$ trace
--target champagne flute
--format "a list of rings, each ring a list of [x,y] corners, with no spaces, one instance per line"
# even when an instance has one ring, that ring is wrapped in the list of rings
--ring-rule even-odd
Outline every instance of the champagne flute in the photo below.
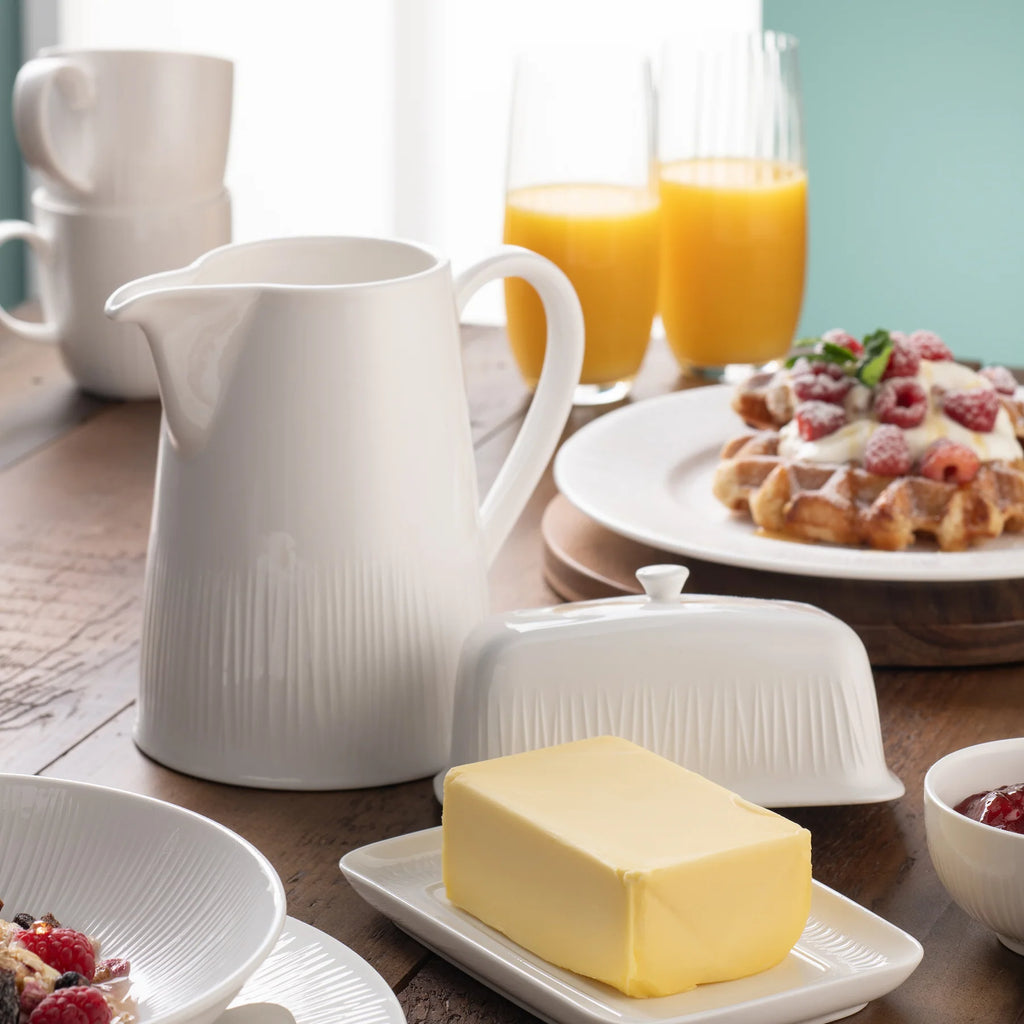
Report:
[[[606,48],[561,47],[522,55],[517,62],[510,123],[504,231],[504,242],[528,247],[552,260],[570,279],[582,304],[585,326],[585,356],[574,403],[588,406],[616,401],[627,395],[645,354],[656,309],[659,217],[654,158],[654,99],[650,62],[644,57]],[[536,292],[520,279],[508,279],[505,289],[509,341],[522,377],[532,389],[539,378],[545,347],[545,318]]]
[[[788,35],[767,32],[672,45],[666,48],[659,94],[661,116],[659,182],[663,224],[659,309],[669,346],[686,373],[737,380],[784,355],[792,345],[802,303],[806,261],[807,184],[796,39]]]

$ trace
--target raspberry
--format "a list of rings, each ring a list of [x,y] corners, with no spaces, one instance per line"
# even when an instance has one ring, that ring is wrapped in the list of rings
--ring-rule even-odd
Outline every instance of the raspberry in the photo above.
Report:
[[[19,1011],[23,1019],[27,1018],[50,992],[44,982],[38,976],[28,976],[24,978],[20,999]]]
[[[949,389],[943,392],[941,397],[943,411],[949,418],[970,430],[986,433],[993,429],[1000,407],[999,399],[995,390],[987,387],[969,389]]]
[[[839,365],[819,359],[811,359],[802,356],[796,360],[792,368],[792,377],[808,374],[827,375],[838,381],[846,376]]]
[[[822,340],[838,345],[847,349],[855,355],[862,355],[864,350],[863,346],[860,342],[847,332],[841,329],[836,328],[826,331],[822,336]]]
[[[106,999],[98,989],[87,986],[75,986],[54,991],[39,1003],[29,1018],[29,1024],[109,1024],[112,1018],[112,1011]]]
[[[30,930],[18,933],[12,942],[34,953],[47,964],[61,973],[75,971],[87,978],[92,978],[95,968],[95,955],[91,942],[87,936],[72,929],[64,928],[57,928],[47,931]]]
[[[917,330],[910,335],[908,340],[911,347],[915,349],[921,358],[936,361],[945,361],[954,359],[951,351],[937,334],[931,331],[923,330]]]
[[[1018,386],[1017,382],[1012,373],[1005,366],[989,366],[980,370],[980,375],[987,379],[998,393],[1008,395],[1014,395]]]
[[[888,363],[881,379],[885,380],[896,377],[913,377],[919,372],[921,355],[904,340],[895,340],[890,355]]]
[[[811,400],[801,403],[795,410],[794,417],[800,437],[806,441],[813,441],[833,433],[846,422],[846,413],[842,407],[831,403]]]
[[[892,424],[905,429],[917,426],[923,421],[927,411],[927,395],[922,385],[916,379],[903,377],[891,379],[879,385],[874,402],[874,410],[879,422],[887,424]]]
[[[904,433],[899,427],[892,425],[882,425],[871,434],[865,447],[863,462],[864,469],[871,473],[886,476],[899,476],[909,474],[912,464],[912,457]]]
[[[964,484],[970,482],[978,472],[980,461],[977,455],[967,446],[946,438],[940,438],[931,444],[920,457],[919,471],[922,476],[930,479],[949,483]]]
[[[837,404],[841,404],[853,383],[851,379],[844,376],[837,379],[826,373],[817,373],[810,372],[797,375],[792,380],[793,393],[798,402],[817,400]]]
[[[842,380],[845,376],[844,372],[838,364],[819,360],[811,363],[810,372],[819,375],[826,375],[835,380]]]

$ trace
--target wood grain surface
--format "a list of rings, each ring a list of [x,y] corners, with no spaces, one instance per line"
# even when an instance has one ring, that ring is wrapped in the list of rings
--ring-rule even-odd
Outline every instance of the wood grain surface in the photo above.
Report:
[[[162,798],[213,817],[252,841],[271,859],[286,885],[289,913],[334,935],[368,960],[397,992],[410,1022],[528,1022],[531,1016],[430,953],[365,904],[343,880],[336,864],[344,853],[365,843],[438,824],[441,819],[429,779],[392,787],[322,793],[275,793],[218,785],[169,771],[142,756],[131,742],[142,587],[159,422],[155,403],[107,404],[77,394],[52,350],[0,338],[0,367],[18,367],[0,387],[0,430],[10,426],[12,440],[0,437],[0,715],[3,743],[0,769],[96,782]],[[902,987],[864,1009],[855,1020],[877,1024],[1023,1020],[1024,963],[951,903],[931,867],[924,834],[921,788],[926,767],[948,751],[983,740],[1024,733],[1024,671],[1013,665],[958,667],[877,669],[876,682],[887,760],[908,788],[904,799],[884,804],[789,810],[787,814],[813,831],[815,877],[914,934],[926,949],[923,963]],[[529,401],[498,330],[470,329],[465,332],[464,359],[480,488],[486,491],[508,451]],[[549,469],[491,570],[492,598],[496,610],[556,603],[560,597],[545,581],[541,518],[557,493]],[[634,401],[685,385],[663,345],[655,344],[637,382]],[[602,412],[577,409],[566,426],[567,435]]]
[[[642,592],[634,574],[641,566],[659,563],[685,564],[689,570],[687,592],[797,601],[814,604],[843,620],[859,634],[874,666],[938,666],[994,664],[1024,661],[1024,589],[1018,579],[975,582],[908,583],[819,578],[745,569],[665,552],[613,533],[580,512],[560,493],[544,509],[541,528],[545,558],[545,578],[554,591],[565,600],[575,601]]]

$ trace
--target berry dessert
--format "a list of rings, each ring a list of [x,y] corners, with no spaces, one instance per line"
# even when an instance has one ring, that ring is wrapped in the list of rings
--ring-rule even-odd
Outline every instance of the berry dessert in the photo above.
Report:
[[[1024,782],[1001,787],[993,790],[980,792],[967,797],[955,806],[954,810],[974,820],[1003,830],[1024,835]]]
[[[924,535],[932,538],[943,551],[961,550],[980,540],[1024,529],[1024,390],[1004,366],[975,370],[955,361],[948,347],[934,331],[876,331],[860,340],[836,329],[800,343],[780,371],[749,378],[734,393],[733,407],[755,431],[727,442],[713,481],[714,495],[730,508],[748,515],[764,532],[788,539],[868,546],[885,550],[902,550]]]
[[[136,1020],[129,994],[129,962],[122,959],[97,959],[97,943],[85,934],[62,926],[50,913],[39,919],[28,913],[19,913],[10,921],[0,920],[0,1024],[131,1024]]]

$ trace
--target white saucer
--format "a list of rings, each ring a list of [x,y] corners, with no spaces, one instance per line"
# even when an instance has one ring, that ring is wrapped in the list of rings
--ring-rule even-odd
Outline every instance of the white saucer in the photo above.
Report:
[[[912,936],[825,886],[814,882],[810,920],[801,938],[785,960],[775,968],[744,979],[705,986],[675,996],[653,999],[632,999],[607,986],[555,967],[448,903],[441,878],[440,827],[371,844],[348,853],[339,864],[347,879],[364,899],[429,948],[518,1005],[552,1024],[810,1024],[821,1024],[849,1015],[900,985],[921,960],[922,948]]]
[[[289,917],[276,946],[219,1019],[218,1024],[295,1024],[405,1024],[405,1016],[394,993],[381,976],[365,960],[339,941],[310,925]]]

